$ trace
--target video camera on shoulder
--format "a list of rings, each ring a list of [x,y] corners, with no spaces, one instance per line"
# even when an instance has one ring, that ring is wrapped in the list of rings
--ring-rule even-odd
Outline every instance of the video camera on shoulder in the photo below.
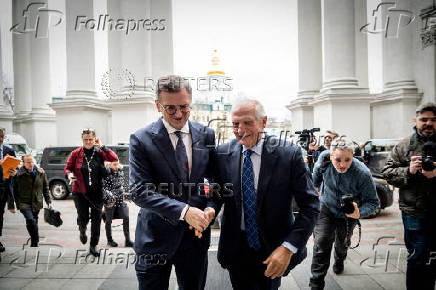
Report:
[[[320,130],[320,128],[314,128],[310,129],[305,129],[301,131],[295,131],[295,134],[299,135],[298,141],[297,144],[299,145],[307,151],[309,150],[309,145],[311,142],[314,136],[314,132],[319,132]]]
[[[421,158],[422,164],[422,168],[426,171],[431,171],[435,169],[436,167],[434,163],[436,159],[436,143],[431,141],[426,141],[423,148],[422,160]]]
[[[353,213],[355,209],[353,203],[353,196],[350,194],[346,194],[342,196],[341,197],[341,209],[344,214],[351,214]]]

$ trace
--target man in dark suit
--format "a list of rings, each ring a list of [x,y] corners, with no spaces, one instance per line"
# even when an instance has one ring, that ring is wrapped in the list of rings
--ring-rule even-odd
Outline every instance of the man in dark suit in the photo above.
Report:
[[[207,198],[201,185],[210,170],[212,154],[215,142],[214,131],[198,123],[188,121],[192,99],[192,91],[188,82],[179,76],[168,76],[158,80],[156,106],[162,117],[157,121],[131,135],[130,140],[130,193],[134,202],[141,207],[138,215],[135,239],[136,269],[140,289],[168,289],[172,264],[175,268],[179,289],[204,289],[207,269],[207,252],[210,242],[210,231],[209,224],[214,217],[215,205],[211,199]],[[190,226],[197,231],[190,230]]]
[[[5,180],[3,173],[3,169],[0,165],[0,236],[2,236],[3,222],[3,217],[5,209],[6,204],[9,196],[13,194],[12,184],[10,178]],[[15,156],[15,153],[13,149],[7,146],[3,145],[4,137],[6,132],[6,128],[0,128],[0,161],[7,155]],[[0,241],[0,252],[6,251],[4,246]],[[12,176],[16,174],[16,170],[14,169],[9,172]]]
[[[228,190],[221,191],[224,208],[218,255],[218,260],[223,267],[228,269],[233,289],[279,289],[281,276],[288,274],[290,270],[302,261],[307,256],[306,243],[313,230],[319,211],[319,199],[304,163],[300,148],[263,135],[267,119],[262,104],[252,99],[241,99],[233,105],[232,112],[233,131],[236,139],[218,147],[216,154],[216,180],[218,184],[232,183],[232,195]],[[292,198],[298,202],[299,213],[295,219],[292,211]]]

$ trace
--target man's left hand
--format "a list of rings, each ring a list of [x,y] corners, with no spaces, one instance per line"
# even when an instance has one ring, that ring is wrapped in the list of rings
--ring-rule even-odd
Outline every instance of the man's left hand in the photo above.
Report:
[[[283,275],[287,268],[290,262],[291,258],[293,254],[290,250],[283,246],[278,246],[271,254],[271,255],[262,263],[267,265],[267,268],[264,274],[267,277],[271,277],[269,278],[274,279]]]
[[[353,202],[353,204],[355,209],[353,213],[349,214],[345,214],[347,217],[355,219],[359,219],[360,217],[360,213],[357,203]]]
[[[12,168],[8,170],[10,176],[15,176],[17,172],[17,170]]]
[[[422,169],[421,168],[421,172],[426,178],[430,179],[436,177],[436,169],[435,169],[431,171],[426,171]],[[434,162],[435,167],[436,166],[436,162]]]

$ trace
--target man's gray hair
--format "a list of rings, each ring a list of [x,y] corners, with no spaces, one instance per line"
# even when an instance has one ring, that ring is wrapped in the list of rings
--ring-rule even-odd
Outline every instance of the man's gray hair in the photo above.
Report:
[[[330,153],[331,151],[333,153],[335,149],[341,150],[345,150],[349,151],[354,154],[354,143],[350,139],[341,137],[342,138],[336,138],[332,141],[330,149]]]
[[[0,127],[0,131],[4,131],[2,132],[6,133],[6,128],[2,127]]]
[[[259,120],[263,119],[266,115],[266,113],[263,105],[257,99],[246,97],[237,97],[232,104],[232,112],[238,109],[242,106],[249,105],[254,105],[255,107],[255,115],[258,120]]]
[[[161,98],[160,94],[162,91],[171,93],[180,92],[185,87],[192,100],[192,89],[188,80],[180,76],[176,75],[169,75],[159,78],[158,83],[157,81],[156,92],[157,99],[160,103],[161,102]]]

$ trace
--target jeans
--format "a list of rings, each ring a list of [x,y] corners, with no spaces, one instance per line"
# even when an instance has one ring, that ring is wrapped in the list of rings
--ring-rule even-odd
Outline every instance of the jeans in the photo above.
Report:
[[[23,215],[26,221],[26,227],[31,238],[31,245],[35,245],[39,242],[38,223],[38,218],[39,210],[34,212],[33,210],[29,208],[27,209],[20,209],[20,211]]]
[[[327,207],[321,204],[321,211],[314,230],[314,239],[313,256],[311,268],[312,276],[310,279],[310,286],[313,287],[324,288],[324,279],[329,268],[331,252],[334,244],[335,246],[335,261],[343,262],[347,255],[347,250],[350,245],[350,242],[353,231],[357,223],[356,219],[349,218],[345,219],[341,218],[337,218],[329,211]]]
[[[425,220],[421,219],[402,213],[402,216],[404,228],[404,239],[408,253],[406,279],[407,290],[413,289],[434,290],[436,278],[436,251],[434,235],[431,231],[436,230],[429,227],[425,224]],[[432,258],[430,260],[430,251],[433,250]]]

